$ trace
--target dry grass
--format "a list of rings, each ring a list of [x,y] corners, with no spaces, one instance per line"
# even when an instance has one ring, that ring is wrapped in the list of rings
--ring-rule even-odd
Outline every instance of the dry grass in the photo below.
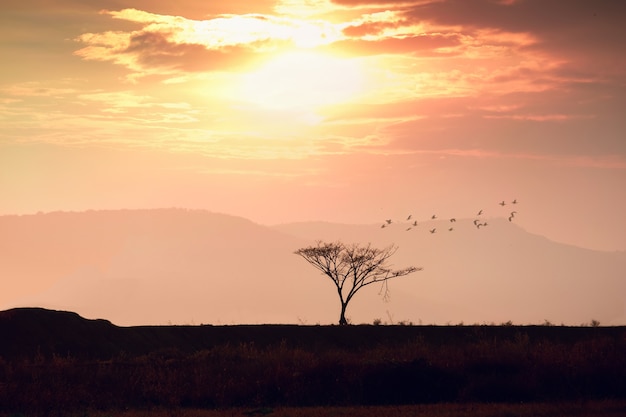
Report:
[[[44,416],[57,417],[264,416],[436,416],[626,416],[626,328],[593,328],[489,326],[458,326],[450,327],[394,326],[301,327],[297,326],[183,327],[121,329],[124,337],[103,331],[99,325],[92,332],[72,331],[81,337],[63,342],[46,334],[34,339],[24,330],[24,341],[16,345],[19,353],[0,355],[0,417]],[[116,355],[102,357],[102,350],[85,347],[85,338],[109,341]],[[57,326],[60,332],[70,333],[76,326]],[[33,329],[24,322],[16,329]]]
[[[350,416],[367,417],[505,417],[559,417],[563,416],[574,417],[580,416],[617,417],[622,417],[626,415],[626,401],[622,400],[602,401],[549,403],[508,404],[504,403],[488,404],[435,404],[429,405],[354,407],[319,407],[297,408],[286,407],[272,408],[237,408],[221,410],[199,410],[187,409],[175,410],[171,409],[126,411],[117,413],[92,413],[88,417],[245,417],[346,417]]]

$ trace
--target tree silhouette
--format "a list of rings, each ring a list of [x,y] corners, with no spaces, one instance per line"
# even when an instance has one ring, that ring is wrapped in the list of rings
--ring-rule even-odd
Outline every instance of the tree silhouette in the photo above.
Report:
[[[391,245],[382,249],[374,248],[369,244],[362,246],[358,244],[347,245],[340,242],[326,243],[318,240],[317,245],[299,249],[295,252],[331,279],[337,290],[341,305],[339,324],[344,325],[348,324],[345,315],[348,304],[359,290],[364,287],[376,283],[382,283],[384,292],[383,297],[388,298],[388,291],[387,280],[404,276],[422,269],[413,266],[393,271],[388,264],[388,259],[397,251],[397,246]]]

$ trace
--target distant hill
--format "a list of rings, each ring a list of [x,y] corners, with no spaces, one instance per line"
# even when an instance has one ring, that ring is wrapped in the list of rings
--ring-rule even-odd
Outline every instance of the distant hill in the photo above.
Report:
[[[503,218],[485,219],[490,224],[477,230],[471,219],[457,219],[451,232],[449,220],[424,222],[408,231],[406,225],[343,225],[318,222],[263,226],[242,218],[198,210],[162,209],[73,212],[61,212],[21,216],[0,216],[0,275],[6,284],[0,294],[0,309],[28,306],[74,311],[85,317],[104,317],[118,325],[140,325],[144,324],[335,323],[338,318],[338,304],[332,283],[292,252],[319,239],[370,243],[381,246],[393,243],[400,247],[392,259],[395,266],[422,266],[424,270],[390,283],[391,301],[383,303],[375,287],[364,289],[349,308],[348,315],[356,323],[411,321],[415,323],[502,323],[510,320],[517,324],[552,322],[577,325],[596,319],[603,324],[626,324],[626,253],[596,251],[560,244],[530,233]]]
[[[283,341],[312,345],[323,341],[315,340],[324,332],[334,334],[327,340],[339,340],[345,337],[347,342],[350,336],[342,336],[333,329],[307,331],[305,327],[290,325],[180,326],[143,326],[119,327],[106,320],[101,319],[93,320],[87,319],[74,312],[52,310],[40,308],[16,308],[0,312],[0,358],[6,359],[19,358],[34,358],[39,355],[49,359],[53,354],[65,357],[92,359],[106,359],[126,355],[130,356],[145,355],[150,353],[163,354],[173,353],[186,354],[226,344],[236,346],[242,343],[253,343],[257,346],[278,345]],[[400,334],[400,340],[410,338],[410,332],[405,335]]]
[[[35,357],[36,355],[67,354],[78,356],[85,354],[96,356],[107,356],[122,351],[114,341],[116,337],[118,328],[105,320],[88,320],[73,312],[53,311],[40,308],[19,308],[0,312],[0,337],[3,341],[0,345],[0,357],[11,358],[22,356],[27,357]]]
[[[105,317],[120,325],[165,324],[296,322],[298,315],[315,310],[319,303],[318,299],[306,297],[318,281],[305,279],[307,272],[314,274],[292,252],[308,242],[241,218],[209,212],[178,209],[95,211],[75,213],[59,212],[25,216],[0,216],[0,276],[12,283],[0,292],[0,308],[31,306],[76,311],[87,317]]]

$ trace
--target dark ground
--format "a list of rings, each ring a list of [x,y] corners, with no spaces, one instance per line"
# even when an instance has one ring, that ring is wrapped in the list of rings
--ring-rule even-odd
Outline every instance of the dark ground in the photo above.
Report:
[[[105,320],[87,320],[74,313],[35,309],[16,309],[0,312],[0,413],[18,412],[45,413],[49,409],[68,410],[174,407],[178,409],[213,409],[233,407],[291,407],[384,406],[417,404],[546,403],[626,400],[626,327],[503,326],[306,326],[284,325],[216,326],[152,326],[118,327]]]

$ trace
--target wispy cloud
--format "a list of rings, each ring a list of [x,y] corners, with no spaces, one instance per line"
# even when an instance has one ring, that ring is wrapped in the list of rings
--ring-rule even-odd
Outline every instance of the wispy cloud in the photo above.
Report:
[[[62,86],[64,85],[52,86],[46,85],[40,82],[34,81],[19,83],[0,88],[0,92],[5,95],[14,97],[13,101],[28,97],[48,97],[52,98],[57,97],[62,97],[76,92],[77,91],[74,87]],[[69,81],[64,84],[70,84]]]
[[[87,60],[109,61],[126,67],[134,72],[134,77],[156,74],[169,74],[200,71],[211,71],[237,68],[253,60],[256,54],[272,52],[287,47],[312,47],[332,42],[340,36],[340,29],[330,22],[299,19],[291,17],[253,14],[241,15],[222,15],[203,21],[187,19],[177,16],[160,15],[134,9],[126,9],[119,11],[103,11],[113,18],[133,22],[143,25],[142,29],[126,32],[85,33],[77,37],[77,41],[87,45],[74,53]]]
[[[565,114],[508,114],[510,115],[502,114],[497,115],[484,115],[483,118],[490,119],[504,119],[517,120],[540,121],[562,121],[569,120],[575,118],[580,118],[580,116],[569,115]]]
[[[504,161],[511,160],[520,160],[541,162],[556,166],[598,169],[621,170],[626,170],[626,157],[618,155],[605,155],[593,156],[569,155],[565,154],[559,155],[551,155],[543,153],[531,152],[507,152],[473,148],[475,149],[450,149],[428,150],[417,150],[412,153],[419,155],[428,155],[442,157],[456,157],[478,159],[492,159]]]
[[[131,91],[101,92],[86,93],[77,95],[78,99],[90,101],[100,104],[105,107],[104,112],[121,113],[126,112],[131,109],[145,108],[149,109],[158,108],[173,110],[179,113],[192,110],[192,106],[188,103],[184,102],[161,102],[150,96],[146,95],[138,95]]]

